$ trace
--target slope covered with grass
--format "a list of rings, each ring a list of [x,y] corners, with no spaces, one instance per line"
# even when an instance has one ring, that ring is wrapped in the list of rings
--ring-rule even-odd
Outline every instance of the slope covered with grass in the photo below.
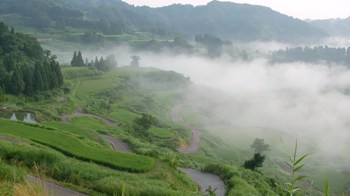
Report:
[[[24,138],[46,145],[64,153],[69,156],[88,161],[92,161],[98,164],[104,165],[113,168],[135,172],[143,172],[148,171],[152,169],[154,164],[153,160],[151,158],[139,155],[128,153],[119,152],[115,151],[92,147],[87,145],[83,140],[73,135],[68,134],[58,130],[48,130],[47,128],[43,128],[39,126],[34,126],[7,120],[0,119],[1,126],[0,129],[0,133],[3,133]]]

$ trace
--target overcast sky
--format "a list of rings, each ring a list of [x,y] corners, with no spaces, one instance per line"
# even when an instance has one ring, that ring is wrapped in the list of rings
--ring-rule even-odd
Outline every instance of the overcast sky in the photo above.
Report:
[[[238,3],[245,3],[258,5],[262,5],[270,7],[275,10],[288,15],[291,16],[302,19],[315,19],[338,18],[345,18],[350,16],[350,0],[224,0],[226,1],[230,1]],[[169,5],[175,3],[187,4],[198,5],[203,5],[212,0],[122,0],[135,5],[146,5],[152,7],[159,7]]]

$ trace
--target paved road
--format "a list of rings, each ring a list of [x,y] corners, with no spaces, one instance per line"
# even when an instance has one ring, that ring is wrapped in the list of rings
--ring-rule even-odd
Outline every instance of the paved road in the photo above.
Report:
[[[48,195],[53,196],[85,196],[86,194],[81,193],[64,187],[56,184],[52,182],[47,181],[31,175],[28,175],[28,181],[33,185],[38,185],[42,187],[43,187],[45,193],[48,193]]]
[[[198,184],[201,192],[205,193],[206,189],[210,186],[214,189],[216,188],[216,190],[215,192],[217,196],[224,196],[226,192],[226,189],[224,184],[222,180],[217,176],[209,173],[205,173],[197,170],[186,168],[181,168],[180,170],[190,176],[195,183]]]
[[[200,141],[200,134],[199,129],[190,125],[188,125],[182,117],[181,114],[182,106],[183,105],[179,104],[175,106],[174,106],[172,110],[171,116],[173,121],[187,127],[191,129],[192,133],[192,136],[191,141],[189,145],[184,147],[179,147],[177,150],[182,153],[187,154],[193,153],[197,152],[199,143]]]
[[[131,152],[131,150],[128,145],[127,143],[126,143],[122,140],[118,138],[107,135],[101,135],[102,138],[109,142],[112,146],[114,150],[122,151],[127,152]]]

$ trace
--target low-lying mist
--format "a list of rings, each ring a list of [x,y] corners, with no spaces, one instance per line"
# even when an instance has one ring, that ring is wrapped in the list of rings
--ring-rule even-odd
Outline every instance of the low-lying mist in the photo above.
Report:
[[[345,66],[337,65],[294,63],[270,65],[266,59],[260,59],[249,62],[232,62],[224,58],[211,60],[205,58],[182,55],[177,56],[153,54],[141,54],[141,65],[176,71],[190,77],[195,84],[206,88],[206,90],[192,90],[187,94],[191,104],[204,108],[215,117],[219,119],[218,123],[226,125],[226,132],[220,132],[222,138],[235,137],[239,131],[243,131],[250,134],[254,137],[256,129],[272,129],[285,134],[275,135],[276,139],[286,134],[288,138],[283,138],[295,141],[295,137],[301,142],[309,144],[315,154],[321,152],[327,155],[338,155],[345,158],[350,145],[350,72]],[[215,122],[209,120],[208,125]],[[342,163],[332,163],[338,165]]]
[[[278,140],[280,136],[293,141],[297,138],[314,154],[336,157],[340,157],[346,161],[339,162],[335,159],[329,163],[340,166],[346,166],[347,152],[350,146],[350,72],[347,67],[340,65],[295,63],[283,64],[271,64],[265,59],[257,59],[250,61],[237,61],[233,62],[230,58],[223,56],[221,58],[213,59],[198,56],[184,55],[176,55],[166,52],[161,53],[141,52],[133,52],[124,46],[110,50],[97,52],[106,55],[111,54],[115,55],[119,66],[130,64],[130,56],[137,55],[141,56],[140,66],[147,67],[155,67],[166,70],[171,70],[181,73],[190,78],[194,85],[187,95],[187,102],[209,113],[212,119],[208,118],[208,122],[204,123],[210,132],[210,127],[216,124],[226,131],[218,131],[218,136],[227,139],[236,137],[243,132],[254,137],[258,135],[262,138],[261,130],[270,130],[273,134],[265,137],[275,137],[271,140]],[[86,56],[98,56],[95,51],[91,52],[85,51]]]

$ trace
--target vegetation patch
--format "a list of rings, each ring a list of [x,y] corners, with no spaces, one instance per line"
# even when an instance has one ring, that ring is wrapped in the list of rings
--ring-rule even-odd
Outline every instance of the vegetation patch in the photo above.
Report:
[[[90,161],[113,168],[118,169],[125,170],[133,172],[144,172],[148,171],[152,169],[154,164],[153,160],[151,158],[139,155],[109,150],[94,148],[87,145],[82,142],[81,139],[75,137],[61,132],[55,131],[51,131],[40,128],[29,126],[25,124],[0,119],[1,125],[0,132],[3,133],[26,138],[50,147],[55,149],[69,156],[75,157],[86,161]]]
[[[170,131],[165,129],[152,126],[149,130],[149,132],[150,132],[152,136],[162,139],[169,139],[173,137],[175,135]]]
[[[88,97],[90,93],[96,92],[105,89],[112,88],[114,85],[113,81],[109,78],[104,78],[102,79],[90,80],[86,80],[82,81],[80,86],[77,92],[77,97],[81,99],[85,99]]]

